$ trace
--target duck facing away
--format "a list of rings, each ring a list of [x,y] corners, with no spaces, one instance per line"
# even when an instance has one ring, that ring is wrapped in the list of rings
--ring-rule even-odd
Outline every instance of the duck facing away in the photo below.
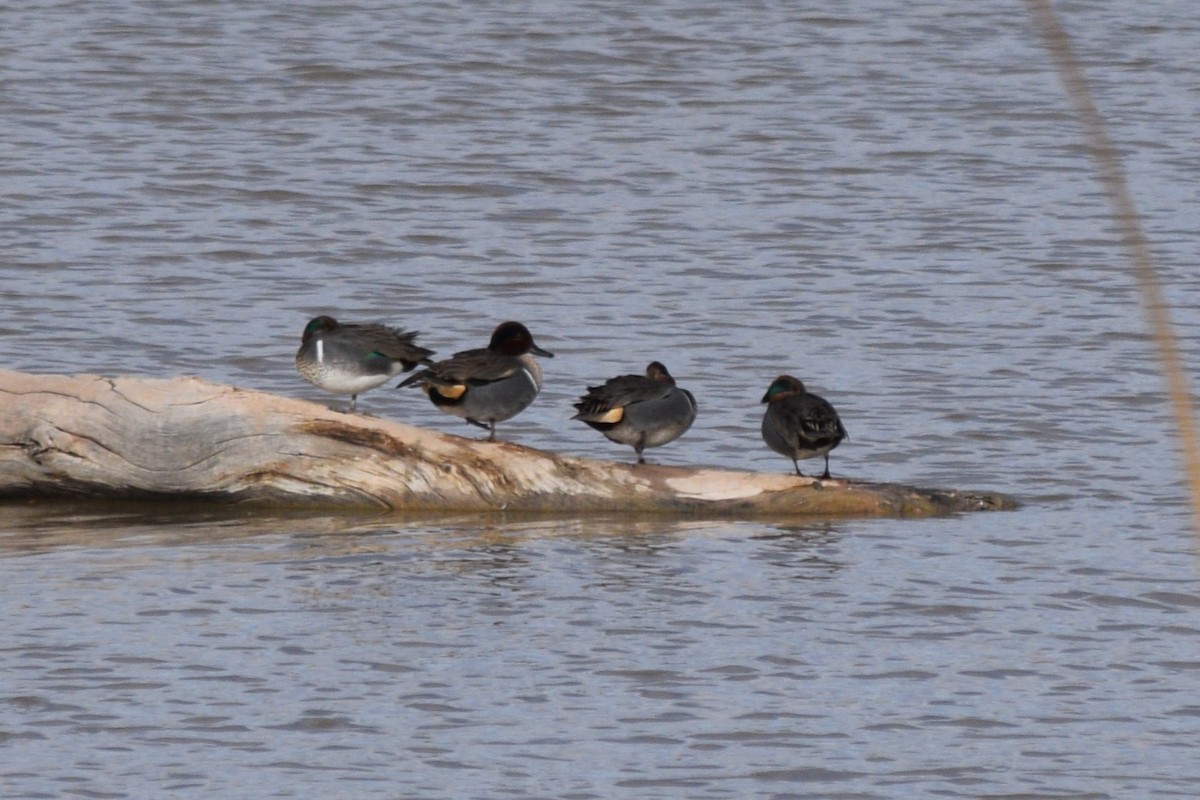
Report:
[[[834,407],[822,397],[807,392],[801,381],[789,375],[781,375],[773,381],[761,401],[768,405],[762,423],[762,436],[769,448],[793,460],[797,476],[802,476],[798,460],[825,456],[825,470],[821,478],[830,478],[828,453],[848,436]]]
[[[590,387],[574,406],[579,412],[572,418],[581,420],[613,442],[633,446],[637,455],[637,463],[644,464],[643,450],[648,447],[658,447],[674,441],[690,428],[696,416],[697,406],[694,397],[689,391],[677,387],[675,381],[663,364],[656,361],[649,364],[644,375],[623,375],[610,379],[603,386]]]
[[[329,316],[318,316],[308,322],[303,332],[302,343],[296,355],[296,368],[303,378],[316,386],[332,393],[351,395],[350,412],[356,411],[357,394],[380,386],[399,373],[411,370],[420,364],[431,364],[432,351],[414,344],[418,333],[378,324],[343,324]]]
[[[443,412],[464,418],[468,423],[487,429],[489,433],[488,441],[495,441],[495,424],[512,418],[529,406],[540,391],[542,384],[542,370],[531,354],[550,358],[553,354],[537,346],[529,330],[522,323],[510,321],[501,324],[496,328],[487,347],[460,352],[445,360],[435,363],[401,382],[397,388],[414,384],[425,390],[433,404]]]

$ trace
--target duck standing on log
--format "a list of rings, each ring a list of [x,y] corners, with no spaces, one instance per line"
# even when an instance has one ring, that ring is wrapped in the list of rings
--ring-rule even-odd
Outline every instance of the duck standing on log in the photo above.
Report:
[[[397,388],[412,385],[424,389],[435,406],[443,412],[464,418],[469,423],[488,430],[488,441],[495,441],[495,424],[512,418],[529,406],[540,392],[542,385],[542,370],[531,354],[549,358],[553,354],[537,346],[529,330],[519,322],[509,321],[500,324],[495,330],[487,347],[460,352],[445,360],[435,363],[401,382]]]
[[[574,406],[579,412],[572,418],[581,420],[614,442],[633,446],[637,455],[637,463],[644,464],[643,449],[664,445],[678,438],[691,427],[697,412],[695,398],[689,391],[677,387],[674,379],[662,363],[655,360],[649,364],[644,375],[622,375],[611,379],[601,386],[589,387],[588,392]]]
[[[350,412],[356,412],[357,394],[380,386],[396,375],[411,370],[420,364],[429,365],[434,352],[414,344],[418,333],[379,324],[344,324],[329,316],[322,315],[310,320],[304,330],[301,344],[295,359],[297,371],[306,380],[320,388],[333,393],[351,395]]]
[[[797,475],[803,477],[798,464],[798,460],[825,456],[825,470],[821,478],[830,479],[828,454],[848,435],[834,407],[822,397],[807,392],[803,382],[789,375],[781,375],[772,382],[761,402],[768,404],[762,423],[762,438],[771,449],[790,458],[793,462]]]

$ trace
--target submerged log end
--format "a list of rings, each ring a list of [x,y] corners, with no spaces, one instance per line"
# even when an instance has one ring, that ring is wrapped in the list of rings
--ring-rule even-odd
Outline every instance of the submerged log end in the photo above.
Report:
[[[166,380],[85,376],[43,376],[0,371],[0,497],[64,495],[99,497],[192,499],[296,507],[355,506],[404,511],[516,511],[562,513],[649,513],[748,517],[771,516],[922,516],[1015,507],[1015,501],[1003,495],[731,470],[640,465],[557,455],[511,443],[483,441],[429,431],[394,421],[334,411],[320,404],[188,378]]]
[[[1000,493],[921,488],[899,484],[879,483],[840,478],[822,479],[785,475],[776,477],[784,486],[766,486],[761,493],[750,496],[716,499],[710,509],[732,516],[776,516],[799,515],[822,516],[890,516],[895,517],[944,515],[970,511],[1015,509],[1018,505],[1014,499]],[[745,473],[759,480],[769,477],[760,473]]]

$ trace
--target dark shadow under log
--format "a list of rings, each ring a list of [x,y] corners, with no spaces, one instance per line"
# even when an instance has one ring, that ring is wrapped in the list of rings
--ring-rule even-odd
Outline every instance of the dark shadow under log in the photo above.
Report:
[[[921,516],[1016,507],[1012,499],[996,493],[919,488],[839,479],[821,480],[784,474],[633,464],[556,455],[507,442],[488,442],[435,432],[380,418],[343,413],[312,402],[188,378],[159,379],[40,375],[0,371],[0,496],[9,498],[66,495],[102,498],[161,498],[302,507],[357,506],[399,511],[507,511],[567,513],[665,513],[738,517],[837,516]]]

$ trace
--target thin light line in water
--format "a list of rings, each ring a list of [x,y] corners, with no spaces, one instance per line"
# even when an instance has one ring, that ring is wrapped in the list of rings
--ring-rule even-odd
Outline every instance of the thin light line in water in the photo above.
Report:
[[[1190,488],[1194,530],[1200,538],[1200,455],[1190,392],[1179,354],[1170,318],[1170,309],[1166,302],[1141,219],[1134,204],[1124,172],[1070,40],[1049,0],[1026,0],[1033,13],[1040,32],[1053,57],[1067,94],[1082,125],[1089,153],[1095,163],[1103,189],[1111,205],[1111,211],[1133,266],[1141,297],[1156,344],[1169,395],[1173,406],[1187,480]]]

